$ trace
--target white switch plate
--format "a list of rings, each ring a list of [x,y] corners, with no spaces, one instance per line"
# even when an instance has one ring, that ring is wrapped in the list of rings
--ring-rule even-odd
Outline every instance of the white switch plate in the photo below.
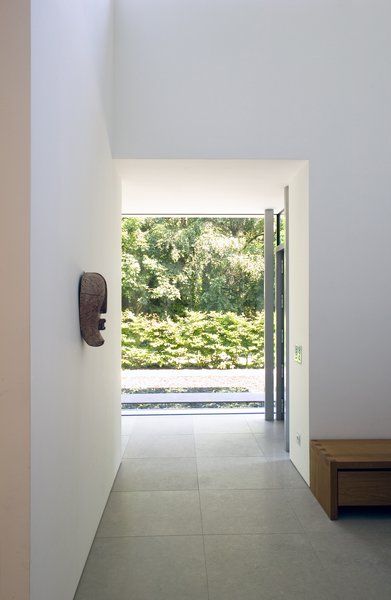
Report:
[[[300,345],[295,345],[294,350],[294,359],[298,364],[302,364],[302,346]]]

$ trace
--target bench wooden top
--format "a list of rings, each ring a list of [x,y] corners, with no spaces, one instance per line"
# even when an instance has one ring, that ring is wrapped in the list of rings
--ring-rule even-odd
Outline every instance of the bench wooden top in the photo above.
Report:
[[[326,462],[332,462],[344,468],[391,468],[391,439],[362,439],[358,440],[311,440],[311,448],[321,455]]]

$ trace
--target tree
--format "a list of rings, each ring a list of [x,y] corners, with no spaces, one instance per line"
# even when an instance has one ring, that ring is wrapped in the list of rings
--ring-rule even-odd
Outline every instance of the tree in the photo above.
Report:
[[[263,310],[263,219],[235,218],[213,218],[183,217],[179,218],[124,218],[122,224],[122,300],[124,309],[129,309],[135,314],[154,314],[164,316],[184,315],[188,310],[245,313],[250,313]]]

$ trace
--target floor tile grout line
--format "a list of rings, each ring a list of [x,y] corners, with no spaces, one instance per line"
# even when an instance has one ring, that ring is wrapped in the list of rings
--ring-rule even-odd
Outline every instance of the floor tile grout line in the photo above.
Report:
[[[290,460],[286,458],[282,455],[281,457],[277,456],[269,455],[235,454],[231,455],[223,454],[211,454],[209,455],[179,456],[165,455],[155,456],[157,455],[145,456],[123,456],[122,459],[125,460],[133,460],[156,459],[210,459],[233,458],[258,458],[265,459],[262,463],[281,462],[290,462]]]
[[[214,532],[208,533],[182,533],[178,534],[156,533],[151,534],[119,535],[115,536],[113,535],[101,536],[103,535],[96,536],[96,540],[111,539],[115,540],[116,539],[150,538],[163,537],[210,537],[245,536],[249,537],[270,536],[279,536],[283,535],[300,536],[307,537],[304,531],[299,531],[274,531],[252,532],[230,532],[218,533]]]
[[[120,466],[117,470],[115,478],[104,507],[102,512],[91,544],[78,582],[75,592],[74,598],[76,598],[79,590],[90,559],[96,541],[100,539],[98,535],[99,530],[101,525],[103,521],[105,512],[109,503],[110,498],[113,492],[113,488],[115,480],[118,474]]]
[[[242,488],[230,487],[220,487],[214,488],[201,486],[201,487],[186,488],[180,489],[151,489],[129,490],[118,490],[112,489],[111,494],[116,493],[138,493],[161,492],[197,492],[198,490],[202,492],[205,491],[236,491],[240,492],[253,491],[260,492],[264,491],[287,492],[295,490],[302,490],[307,489],[303,486],[277,487],[246,487]]]
[[[238,435],[244,436],[248,436],[252,435],[252,431],[250,430],[248,431],[241,432],[235,431],[236,432],[230,431],[195,431],[194,436],[196,437],[202,435],[209,435],[214,436],[223,435],[228,436],[226,435],[240,436]]]
[[[199,483],[198,461],[196,456],[196,467],[197,483],[199,503],[200,518],[201,524],[202,538],[204,558],[205,574],[206,578],[207,596],[208,600],[210,600],[209,585],[209,580],[207,564],[206,555],[205,539],[204,532],[204,528],[202,511],[201,500],[201,495]]]
[[[137,440],[137,436],[140,439],[145,439],[148,435],[153,436],[153,439],[159,438],[176,437],[194,437],[196,436],[192,433],[161,433],[150,431],[141,431],[139,429],[136,435],[131,436]]]
[[[166,534],[159,533],[155,534],[147,534],[143,535],[139,534],[135,535],[125,535],[113,536],[115,535],[100,536],[95,539],[100,540],[107,540],[128,539],[132,539],[137,538],[135,539],[156,538],[169,537],[190,538],[188,537],[195,538],[199,538],[204,537],[202,533],[173,534]]]
[[[255,442],[257,446],[260,450],[262,452],[262,456],[266,458],[267,458],[264,453],[262,449],[258,443],[257,438],[255,437],[256,435],[252,430],[250,425],[248,424],[250,429]]]
[[[271,455],[269,456],[262,454],[263,455],[241,454],[234,454],[230,455],[226,454],[216,454],[204,455],[196,454],[193,456],[166,456],[162,455],[156,456],[131,456],[123,457],[124,460],[158,460],[165,459],[163,460],[172,459],[194,460],[197,458],[203,459],[218,458],[254,458],[265,459],[280,458]],[[288,458],[285,462],[290,462]],[[265,460],[262,462],[270,462]]]
[[[133,460],[154,459],[159,458],[166,459],[179,459],[183,458],[190,459],[196,459],[195,455],[193,456],[158,456],[154,455],[152,456],[139,456],[141,457],[125,456],[122,458],[125,460]]]
[[[268,435],[268,434],[265,430],[261,432],[257,432],[253,430],[249,421],[247,417],[246,416],[246,421],[251,432],[254,436],[257,435],[263,436],[264,435]],[[272,421],[271,423],[281,423],[279,422],[281,421],[274,420],[276,421]],[[284,443],[283,432],[282,433],[282,440],[281,438],[282,443]],[[264,421],[266,422],[265,418]],[[283,421],[281,422],[282,423],[283,423]],[[275,440],[278,441],[280,440]]]
[[[262,459],[267,458],[263,455],[255,454],[235,454],[231,455],[227,454],[212,454],[210,455],[196,455],[196,458],[199,459],[221,458],[260,458]],[[266,460],[263,462],[267,462]]]
[[[305,535],[305,531],[300,519],[299,518],[289,500],[286,493],[284,493],[285,498],[285,502],[292,512],[299,526]],[[267,461],[267,457],[264,453],[261,447],[258,443],[256,436],[258,434],[256,434],[251,430],[252,431],[255,442],[262,452],[266,459]],[[288,452],[289,459],[286,459],[291,463],[290,459],[290,455]],[[290,489],[288,488],[280,488],[281,490]],[[281,441],[282,446],[284,442],[282,438]],[[301,489],[299,488],[290,488],[291,489]],[[250,430],[251,428],[249,424]]]
[[[149,489],[127,490],[113,490],[112,493],[129,493],[127,494],[134,493],[154,493],[159,492],[157,493],[164,492],[164,493],[171,492],[197,492],[197,488],[195,486],[194,488],[172,489]]]
[[[180,460],[195,461],[196,456],[142,456],[140,457],[124,457],[124,460],[158,460],[156,461],[163,460],[171,459],[174,460]]]
[[[275,458],[275,454],[271,454],[265,453],[260,444],[259,444],[256,436],[259,435],[263,435],[252,431],[251,427],[250,427],[252,434],[254,438],[255,442],[262,453],[262,455],[266,460],[268,462],[273,462],[269,459],[271,459]],[[287,453],[281,452],[281,457],[285,457],[286,455],[286,460],[290,462],[290,457],[289,453]],[[284,440],[283,438],[280,440],[273,440],[273,443],[279,444],[281,444],[282,448],[284,444]]]
[[[312,532],[304,531],[307,540],[315,555],[318,562],[323,571],[325,576],[330,583],[333,587],[334,591],[338,600],[345,600],[340,594],[335,585],[335,589],[334,589],[333,580],[329,571],[324,563],[320,557],[316,548],[312,542],[310,534]],[[297,512],[293,509],[295,513]]]
[[[294,506],[289,497],[289,494],[286,493],[287,490],[284,490],[284,493],[285,499],[300,525],[303,531],[303,532],[308,539],[309,541],[309,534],[308,530],[306,530],[302,522],[302,521],[294,507]],[[301,488],[294,488],[297,489],[307,489],[303,487]]]

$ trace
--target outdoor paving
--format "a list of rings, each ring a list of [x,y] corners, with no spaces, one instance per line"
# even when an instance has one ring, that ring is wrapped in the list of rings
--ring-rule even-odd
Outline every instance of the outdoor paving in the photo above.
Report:
[[[214,388],[218,387],[231,388],[245,388],[252,393],[264,393],[264,369],[231,369],[227,370],[209,369],[185,369],[181,370],[169,369],[143,369],[141,370],[124,370],[122,373],[122,387],[136,389],[159,388]]]

